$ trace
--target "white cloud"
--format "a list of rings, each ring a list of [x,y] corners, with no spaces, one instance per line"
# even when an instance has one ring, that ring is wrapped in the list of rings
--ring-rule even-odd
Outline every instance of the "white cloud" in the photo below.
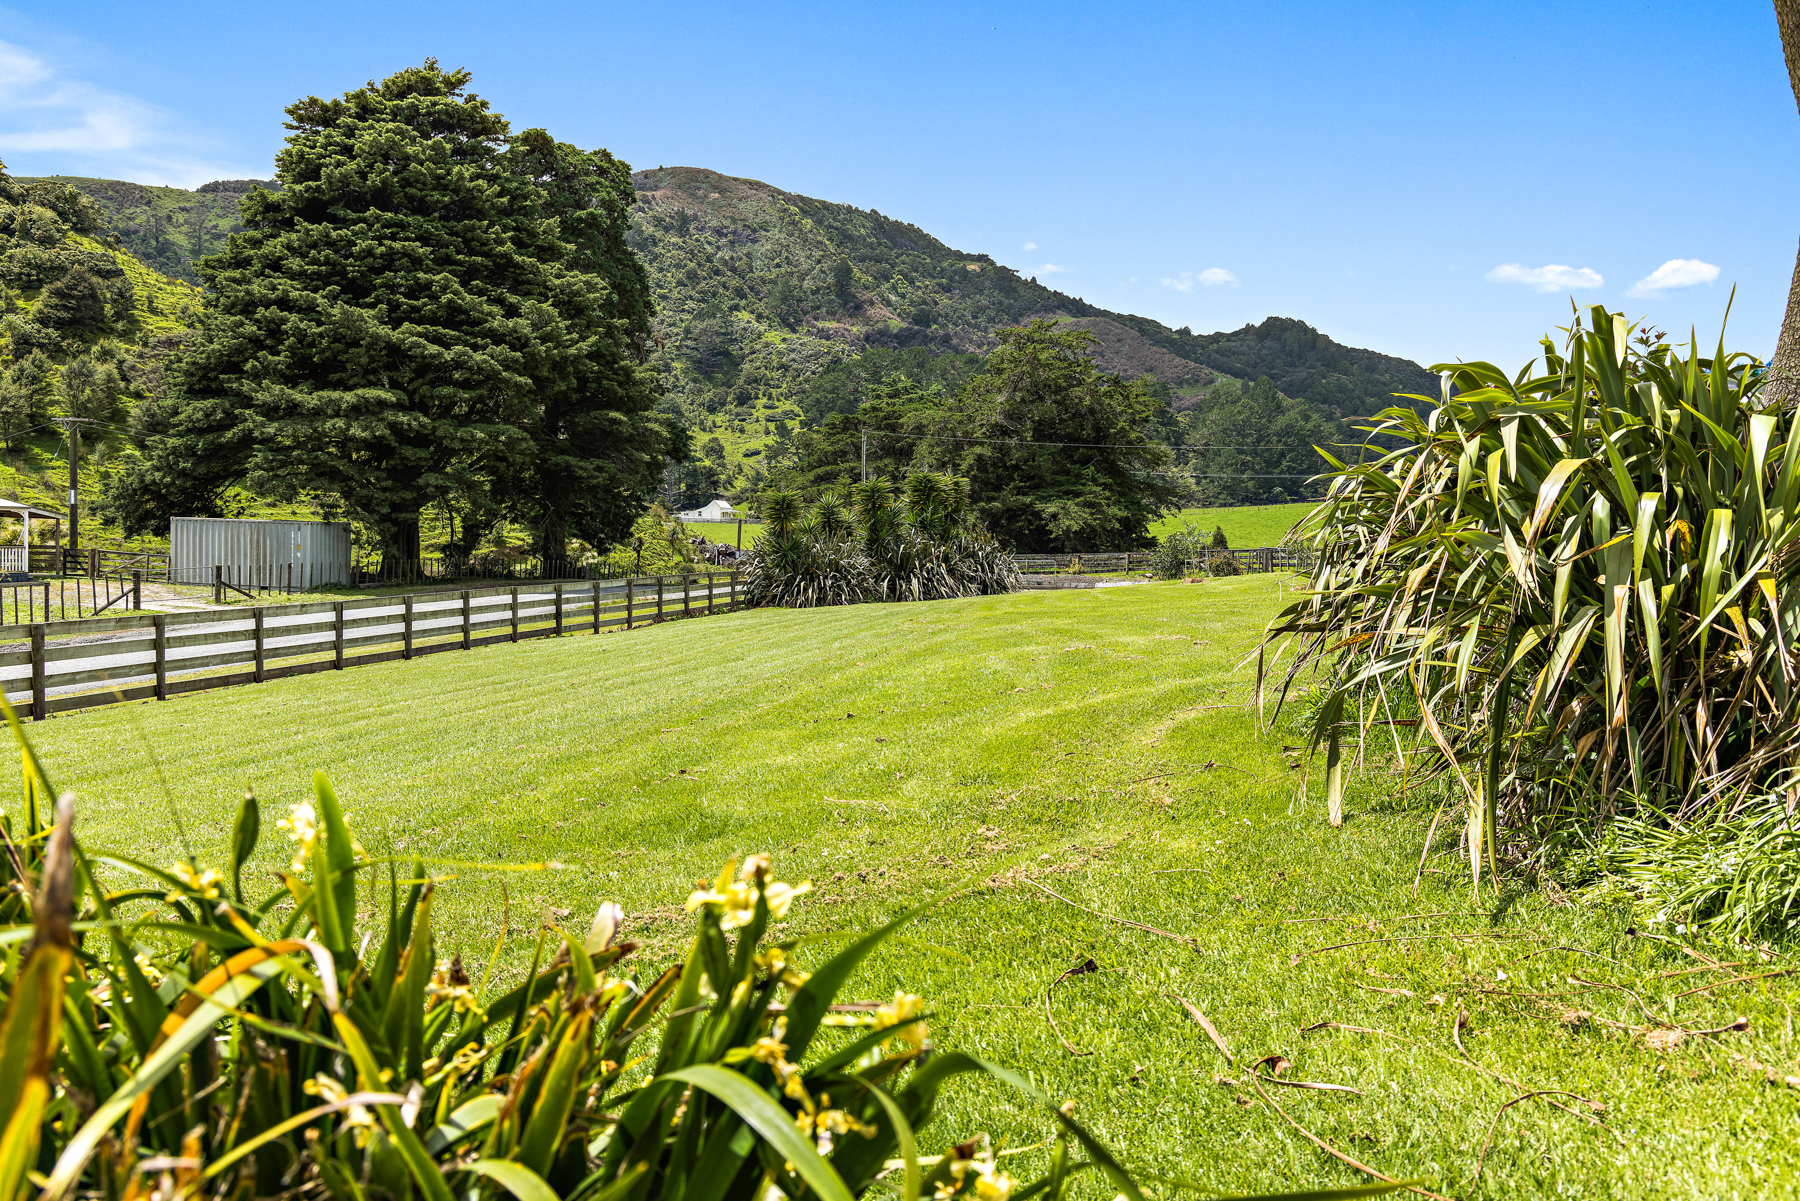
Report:
[[[1162,279],[1163,285],[1182,292],[1190,292],[1197,286],[1210,287],[1226,285],[1237,286],[1239,281],[1231,271],[1218,267],[1212,267],[1197,273],[1185,271],[1172,278],[1166,277]]]
[[[211,179],[258,175],[267,171],[206,159],[195,153],[197,140],[172,128],[168,113],[142,100],[61,76],[53,66],[24,47],[0,41],[0,156],[28,155],[26,162],[15,158],[7,168],[14,174],[72,173],[70,168],[152,184],[196,185]]]
[[[1659,295],[1666,289],[1688,287],[1703,283],[1712,284],[1721,272],[1718,266],[1696,259],[1672,259],[1665,262],[1650,275],[1634,284],[1628,292],[1631,297],[1651,297]]]
[[[1022,244],[1022,249],[1028,251],[1038,249],[1038,244],[1033,241],[1028,241]]]
[[[1059,273],[1065,273],[1070,269],[1051,263],[1046,263],[1036,268],[1031,274],[1038,275],[1045,275]]]
[[[1603,277],[1590,268],[1573,268],[1563,265],[1553,264],[1529,269],[1517,263],[1499,265],[1486,274],[1489,281],[1525,284],[1538,292],[1549,293],[1567,289],[1596,288],[1603,285]]]

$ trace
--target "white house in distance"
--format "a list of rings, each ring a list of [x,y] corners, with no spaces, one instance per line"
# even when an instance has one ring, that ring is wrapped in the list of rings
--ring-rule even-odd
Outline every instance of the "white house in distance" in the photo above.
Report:
[[[729,501],[723,498],[718,498],[698,509],[680,512],[677,516],[682,521],[726,522],[740,520],[744,515],[736,510]]]

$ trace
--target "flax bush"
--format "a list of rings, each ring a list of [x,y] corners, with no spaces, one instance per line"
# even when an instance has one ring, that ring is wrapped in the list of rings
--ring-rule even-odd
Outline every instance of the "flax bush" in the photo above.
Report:
[[[1003,547],[972,518],[964,479],[918,471],[909,476],[900,495],[883,479],[853,485],[847,498],[828,495],[808,509],[792,493],[774,493],[764,500],[765,533],[745,558],[745,595],[751,604],[810,607],[880,601],[932,600],[1007,592],[1018,587],[1018,572]]]
[[[1391,447],[1369,463],[1334,463],[1328,496],[1312,518],[1318,557],[1308,594],[1272,624],[1264,655],[1289,655],[1276,697],[1302,681],[1321,680],[1327,694],[1312,733],[1326,749],[1329,811],[1339,819],[1345,767],[1362,751],[1409,735],[1453,784],[1472,873],[1493,875],[1502,838],[1524,859],[1570,832],[1600,833],[1620,815],[1611,862],[1645,865],[1737,847],[1703,873],[1708,880],[1736,878],[1747,861],[1794,854],[1788,828],[1800,751],[1800,694],[1794,650],[1800,627],[1800,433],[1794,412],[1760,407],[1760,364],[1749,355],[1675,347],[1599,307],[1513,377],[1486,363],[1441,364],[1442,396],[1379,414],[1369,429]],[[1790,922],[1793,888],[1753,869],[1768,884],[1724,900],[1679,892],[1671,902],[1738,934]],[[1402,726],[1396,716],[1402,700],[1416,717]]]

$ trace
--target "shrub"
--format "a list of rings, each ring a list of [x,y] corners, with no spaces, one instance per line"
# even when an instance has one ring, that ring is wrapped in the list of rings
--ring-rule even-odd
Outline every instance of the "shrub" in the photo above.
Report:
[[[1432,743],[1465,803],[1465,840],[1475,878],[1495,869],[1498,832],[1510,828],[1527,852],[1572,817],[1590,829],[1622,810],[1675,833],[1691,822],[1716,824],[1750,799],[1776,793],[1800,751],[1800,698],[1790,657],[1799,634],[1800,424],[1793,410],[1765,410],[1757,403],[1763,368],[1749,355],[1678,350],[1596,306],[1586,327],[1577,320],[1561,353],[1546,339],[1542,358],[1511,378],[1488,363],[1442,364],[1444,391],[1427,417],[1409,407],[1384,410],[1368,428],[1391,448],[1373,462],[1337,466],[1313,538],[1320,551],[1308,596],[1281,614],[1269,637],[1297,643],[1282,690],[1317,671],[1331,682],[1312,737],[1329,748],[1328,801],[1335,818],[1342,796],[1343,743],[1394,696],[1416,698],[1426,719],[1411,730]],[[1782,909],[1750,922],[1786,920]]]
[[[1151,569],[1154,574],[1163,579],[1176,579],[1202,570],[1201,565],[1207,553],[1207,536],[1190,522],[1184,521],[1184,529],[1164,536],[1153,553]]]
[[[1244,569],[1234,555],[1227,551],[1213,552],[1208,561],[1208,573],[1213,576],[1234,576],[1243,574]]]
[[[689,897],[697,933],[685,961],[648,976],[622,967],[638,948],[619,938],[623,911],[604,903],[585,934],[544,926],[525,981],[496,998],[479,996],[458,958],[439,961],[432,929],[436,890],[417,858],[403,883],[390,860],[380,942],[356,928],[358,890],[379,883],[379,866],[357,845],[329,781],[315,773],[315,799],[282,819],[294,859],[271,897],[246,901],[242,870],[261,837],[258,802],[247,796],[234,825],[228,871],[182,861],[166,869],[116,854],[87,854],[73,836],[73,800],[62,797],[51,828],[40,823],[42,799],[56,795],[10,708],[0,701],[24,756],[23,829],[0,817],[10,854],[0,860],[0,931],[8,947],[0,1024],[0,1201],[16,1201],[40,1183],[42,1199],[266,1196],[479,1201],[506,1192],[521,1201],[643,1201],[700,1194],[731,1201],[802,1196],[841,1200],[899,1184],[902,1197],[1063,1198],[1076,1174],[1096,1170],[1111,1191],[1143,1201],[1133,1179],[1073,1116],[1009,1070],[929,1041],[926,1002],[908,993],[881,1004],[834,1006],[857,964],[919,910],[863,935],[808,974],[790,942],[767,936],[809,886],[777,882],[768,856],[756,855]],[[959,1075],[988,1076],[1036,1101],[1056,1132],[1047,1177],[1028,1187],[1012,1180],[981,1137],[921,1158],[917,1132],[930,1121],[940,1091]],[[141,886],[115,891],[99,883],[99,866],[136,876]],[[876,1183],[892,1161],[899,1179]]]
[[[602,578],[619,578],[642,575],[675,575],[702,568],[682,524],[671,518],[667,510],[659,504],[654,506],[633,524],[631,540],[611,546],[598,562],[594,571]]]
[[[954,477],[918,471],[909,476],[901,497],[883,480],[855,484],[847,498],[828,495],[807,510],[793,493],[777,492],[765,498],[766,533],[745,557],[745,596],[751,604],[809,607],[879,601],[930,600],[1008,592],[1017,588],[1018,573],[1006,551],[969,516],[966,483]]]

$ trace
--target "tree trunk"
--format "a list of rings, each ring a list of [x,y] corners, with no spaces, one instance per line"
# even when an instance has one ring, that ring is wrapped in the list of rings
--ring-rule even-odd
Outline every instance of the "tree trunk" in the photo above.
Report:
[[[1800,396],[1800,255],[1797,255],[1796,267],[1774,357],[1768,373],[1763,396],[1765,404],[1793,405]],[[1774,7],[1793,93],[1800,106],[1800,0],[1774,0]]]
[[[385,531],[383,574],[388,575],[400,568],[416,571],[421,558],[420,514],[416,513],[398,516],[392,526]]]

